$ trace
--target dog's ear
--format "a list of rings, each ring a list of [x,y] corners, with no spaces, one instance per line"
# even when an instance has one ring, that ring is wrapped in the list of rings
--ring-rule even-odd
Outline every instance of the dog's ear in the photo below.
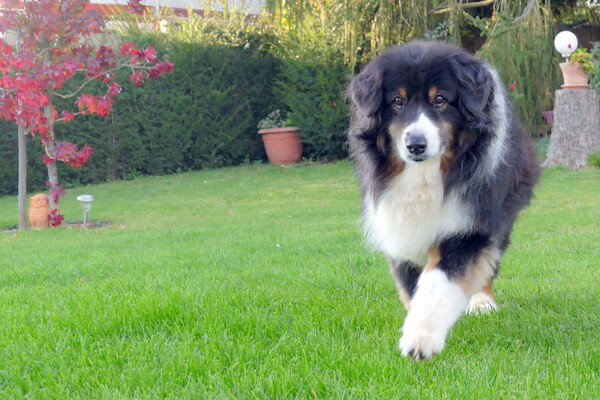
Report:
[[[480,129],[487,127],[491,121],[489,114],[494,96],[494,90],[496,85],[495,80],[490,69],[480,60],[467,54],[458,54],[450,59],[451,65],[459,86],[458,103],[458,109],[470,123],[473,128]]]
[[[359,114],[364,118],[374,118],[381,108],[383,99],[383,72],[377,64],[373,62],[365,66],[362,71],[351,80],[346,91],[346,96],[348,101]]]

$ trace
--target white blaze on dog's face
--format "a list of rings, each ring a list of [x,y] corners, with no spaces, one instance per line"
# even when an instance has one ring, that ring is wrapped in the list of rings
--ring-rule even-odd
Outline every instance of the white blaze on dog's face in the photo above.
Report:
[[[396,148],[400,157],[407,162],[419,162],[434,158],[442,154],[445,150],[441,138],[440,128],[422,111],[416,120],[403,128],[394,124],[390,125],[390,131],[399,130],[399,133],[395,131],[392,135],[395,139]]]
[[[447,114],[452,114],[453,107],[449,105],[445,97],[439,94],[437,87],[431,87],[426,92],[408,97],[406,90],[402,88],[396,91],[397,95],[391,100],[389,110],[393,115],[388,130],[389,134],[393,141],[393,147],[399,158],[408,163],[417,163],[441,156],[449,150],[453,141],[453,133],[455,129],[449,121]]]

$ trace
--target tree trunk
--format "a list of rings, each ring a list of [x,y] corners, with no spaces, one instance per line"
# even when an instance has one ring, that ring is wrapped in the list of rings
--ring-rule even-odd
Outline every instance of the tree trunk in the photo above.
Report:
[[[18,126],[18,230],[23,230],[27,229],[27,205],[26,201],[27,189],[27,165],[26,142],[25,128],[21,126]]]
[[[600,151],[600,89],[562,89],[555,92],[554,119],[547,158],[542,165],[543,167],[564,166],[571,169],[578,169],[588,166],[588,154]]]
[[[48,175],[49,197],[48,197],[50,209],[50,214],[51,218],[56,218],[60,212],[59,203],[59,195],[57,191],[60,187],[56,162],[55,157],[55,143],[54,128],[53,123],[49,123],[50,130],[48,134],[51,139],[49,141],[45,146],[48,156],[55,160],[54,161],[46,164]],[[52,105],[50,102],[44,109],[44,113],[49,122],[51,121],[52,113]],[[56,222],[60,223],[59,221],[53,220]]]
[[[55,189],[59,183],[56,161],[46,164],[48,176],[49,196],[48,198],[50,207],[50,215],[52,216],[59,212],[59,197],[53,189]],[[47,150],[50,155],[54,156],[54,141],[46,145]]]
[[[27,191],[27,165],[26,142],[25,128],[19,125],[18,126],[18,229],[19,231],[27,229],[27,197],[26,199]],[[16,50],[19,51],[20,41],[19,33],[17,30]],[[19,101],[19,109],[21,105]]]

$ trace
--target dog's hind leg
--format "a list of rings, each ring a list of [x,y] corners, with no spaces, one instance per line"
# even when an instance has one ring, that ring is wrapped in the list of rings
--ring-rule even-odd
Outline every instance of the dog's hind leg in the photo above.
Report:
[[[466,312],[467,314],[476,315],[489,313],[494,311],[498,309],[498,306],[495,300],[492,291],[492,287],[493,281],[491,278],[488,283],[481,291],[471,296]]]

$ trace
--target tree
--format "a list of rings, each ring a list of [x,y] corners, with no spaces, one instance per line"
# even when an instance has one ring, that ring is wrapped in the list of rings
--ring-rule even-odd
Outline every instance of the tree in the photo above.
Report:
[[[173,69],[173,64],[167,61],[158,63],[155,48],[138,49],[134,43],[124,42],[118,52],[106,45],[94,45],[93,37],[103,30],[106,22],[101,12],[90,7],[88,0],[4,0],[4,8],[0,9],[0,33],[13,32],[18,39],[15,47],[0,40],[0,117],[15,122],[26,135],[39,136],[45,151],[42,158],[47,167],[50,205],[50,222],[52,226],[60,225],[63,219],[59,209],[59,198],[65,194],[59,182],[56,161],[63,162],[80,169],[95,151],[88,144],[79,149],[75,143],[57,140],[54,134],[55,123],[67,123],[79,115],[96,114],[102,116],[110,114],[115,99],[121,91],[121,87],[115,80],[115,71],[124,68],[131,69],[130,80],[137,86],[142,85],[147,78],[153,79]],[[56,97],[75,99],[72,110],[57,110],[55,104]],[[140,14],[145,12],[140,0],[129,0],[127,6],[129,12]],[[99,95],[85,92],[93,81],[103,82],[105,91]],[[73,79],[82,82],[72,90],[64,89],[63,83]]]

